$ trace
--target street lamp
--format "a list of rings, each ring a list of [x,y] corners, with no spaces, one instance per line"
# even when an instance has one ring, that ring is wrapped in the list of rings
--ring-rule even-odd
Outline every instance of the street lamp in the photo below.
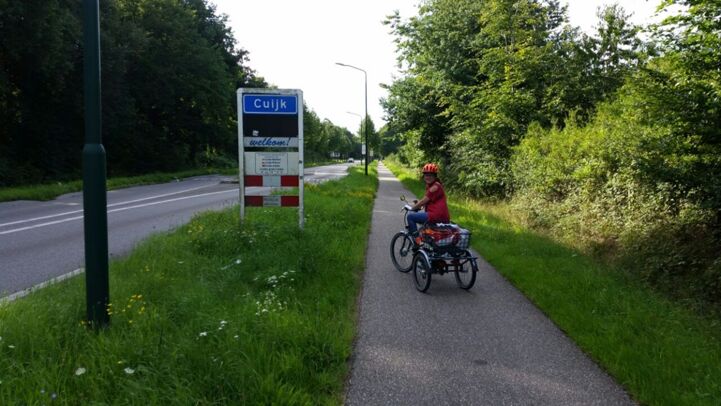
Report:
[[[336,62],[337,65],[347,67],[358,70],[364,73],[365,93],[365,147],[366,145],[365,152],[365,175],[368,175],[368,153],[369,149],[368,140],[368,124],[367,101],[367,72],[360,68],[350,65],[338,62]]]

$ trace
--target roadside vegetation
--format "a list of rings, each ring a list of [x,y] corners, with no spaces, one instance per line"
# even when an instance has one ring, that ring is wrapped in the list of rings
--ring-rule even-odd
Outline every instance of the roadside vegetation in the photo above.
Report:
[[[449,206],[453,220],[473,231],[472,246],[503,275],[529,298],[593,359],[619,382],[640,404],[669,405],[718,405],[721,401],[721,322],[717,319],[703,317],[680,304],[669,300],[646,286],[635,274],[603,263],[573,247],[526,228],[514,209],[506,203],[486,203],[455,193],[449,193]],[[384,160],[384,164],[417,196],[422,196],[424,189],[417,172],[401,166],[397,161]]]
[[[346,179],[305,187],[306,228],[299,232],[296,209],[247,208],[247,220],[240,226],[237,208],[202,214],[173,233],[154,236],[142,244],[127,258],[110,263],[111,326],[96,332],[84,325],[85,311],[84,277],[78,277],[47,287],[15,302],[0,304],[0,404],[298,404],[313,405],[340,404],[355,330],[355,303],[364,266],[366,244],[377,181],[375,176],[363,176],[361,167],[353,167]]]

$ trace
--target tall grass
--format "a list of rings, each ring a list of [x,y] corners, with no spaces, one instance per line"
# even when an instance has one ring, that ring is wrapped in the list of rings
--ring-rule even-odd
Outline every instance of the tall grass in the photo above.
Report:
[[[514,211],[504,204],[485,204],[450,194],[449,206],[453,220],[473,231],[472,246],[543,311],[585,351],[623,385],[635,399],[643,404],[664,405],[721,405],[721,323],[717,320],[701,318],[681,305],[668,300],[618,270],[598,262],[578,251],[524,228],[514,221]],[[415,194],[422,195],[423,187],[416,174],[392,162],[384,162]]]
[[[340,404],[354,330],[355,309],[377,179],[362,175],[360,168],[352,168],[350,175],[341,181],[306,186],[306,228],[298,231],[296,209],[248,208],[246,221],[240,226],[237,208],[203,214],[171,234],[154,236],[137,248],[129,257],[111,264],[111,326],[96,332],[84,325],[84,281],[77,277],[0,307],[0,404],[115,404]]]

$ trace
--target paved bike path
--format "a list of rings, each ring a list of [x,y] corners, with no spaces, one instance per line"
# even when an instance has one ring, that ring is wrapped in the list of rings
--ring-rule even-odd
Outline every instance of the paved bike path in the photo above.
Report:
[[[389,246],[391,237],[403,227],[400,194],[413,196],[383,165],[379,164],[379,187],[374,206],[359,313],[359,329],[352,359],[352,367],[345,400],[348,405],[634,405],[620,386],[592,361],[543,314],[489,265],[481,260],[477,282],[469,292],[457,287],[453,275],[435,276],[426,295],[415,290],[411,275],[397,272],[390,261]]]

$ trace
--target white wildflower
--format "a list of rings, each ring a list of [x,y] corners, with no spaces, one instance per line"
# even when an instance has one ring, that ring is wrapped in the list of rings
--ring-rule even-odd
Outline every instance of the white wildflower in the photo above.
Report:
[[[17,348],[13,345],[8,345],[8,348],[13,349]]]
[[[124,371],[126,374],[130,375],[134,374],[135,370],[129,367],[126,367],[124,370]]]
[[[203,337],[207,336],[208,333],[204,331],[199,333],[199,337]]]
[[[241,264],[242,260],[240,259],[236,259],[236,260],[229,264],[221,268],[221,270],[225,270],[231,267],[232,266]]]
[[[82,375],[86,373],[86,369],[82,367],[76,368],[75,375],[78,376]]]

